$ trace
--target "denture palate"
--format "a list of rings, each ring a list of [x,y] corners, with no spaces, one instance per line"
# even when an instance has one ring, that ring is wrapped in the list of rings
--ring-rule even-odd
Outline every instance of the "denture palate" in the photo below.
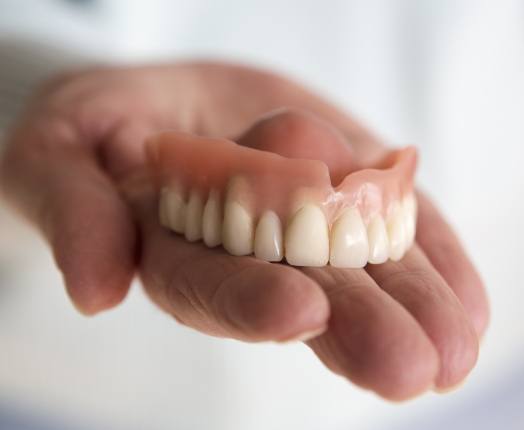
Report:
[[[230,254],[237,256],[254,254],[256,258],[271,262],[286,261],[289,265],[318,267],[328,265],[344,268],[360,268],[369,263],[378,264],[391,260],[399,261],[414,242],[417,210],[413,189],[413,178],[416,165],[416,149],[409,147],[392,152],[376,166],[348,172],[337,184],[332,184],[328,165],[320,160],[285,157],[274,152],[239,145],[229,140],[205,138],[177,132],[164,132],[150,139],[147,146],[150,164],[155,175],[159,192],[159,218],[162,225],[193,242],[201,240],[209,247],[221,245]]]

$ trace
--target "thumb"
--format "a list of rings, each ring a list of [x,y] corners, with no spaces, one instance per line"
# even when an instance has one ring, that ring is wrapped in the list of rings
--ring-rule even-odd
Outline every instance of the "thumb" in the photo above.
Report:
[[[29,125],[24,123],[8,139],[8,145],[0,163],[0,186],[7,199],[42,232],[50,245],[57,265],[62,272],[68,293],[78,310],[85,314],[92,314],[117,305],[125,296],[134,273],[136,240],[135,228],[127,208],[111,180],[98,165],[93,146],[83,140],[71,125],[63,120],[36,120]]]

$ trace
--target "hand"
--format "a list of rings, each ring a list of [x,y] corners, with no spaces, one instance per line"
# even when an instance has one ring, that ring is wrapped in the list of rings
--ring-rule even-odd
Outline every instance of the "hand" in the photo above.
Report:
[[[237,137],[262,113],[283,106],[303,108],[329,121],[342,130],[354,146],[356,156],[363,165],[379,156],[385,151],[377,139],[342,112],[296,84],[276,76],[237,66],[199,63],[147,68],[94,70],[50,81],[36,96],[9,136],[0,171],[1,185],[6,197],[40,229],[50,244],[72,300],[80,311],[89,315],[116,305],[124,298],[137,267],[150,298],[181,322],[209,334],[251,341],[270,340],[282,341],[322,332],[306,342],[329,368],[388,399],[407,399],[429,388],[446,389],[459,383],[475,365],[479,342],[488,322],[488,306],[482,283],[453,232],[426,197],[420,195],[417,243],[403,260],[354,271],[329,267],[298,269],[281,264],[269,264],[250,257],[231,257],[222,251],[186,242],[158,225],[154,194],[149,186],[134,181],[144,169],[144,137],[159,129],[172,128],[212,136]],[[300,120],[291,110],[287,120],[296,122],[291,132],[301,132]]]

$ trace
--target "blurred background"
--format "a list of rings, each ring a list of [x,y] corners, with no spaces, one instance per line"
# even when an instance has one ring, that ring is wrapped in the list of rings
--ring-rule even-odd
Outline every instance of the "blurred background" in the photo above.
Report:
[[[492,323],[483,343],[478,365],[460,389],[444,395],[431,394],[401,405],[391,404],[357,388],[326,370],[304,345],[247,344],[208,337],[182,327],[154,307],[135,284],[123,306],[92,319],[81,317],[70,305],[46,247],[31,230],[0,204],[0,429],[66,428],[71,429],[297,429],[463,429],[524,429],[524,324],[523,319],[524,233],[524,2],[517,0],[421,0],[333,0],[199,1],[165,0],[0,0],[0,40],[16,37],[40,44],[42,56],[50,45],[63,48],[82,58],[127,63],[186,58],[213,58],[235,60],[273,69],[293,76],[345,108],[392,144],[416,143],[422,153],[418,181],[434,197],[458,231],[487,284],[492,306]],[[15,83],[0,82],[3,93],[16,92]],[[10,57],[0,57],[0,70],[9,67]],[[27,75],[35,70],[28,58]]]

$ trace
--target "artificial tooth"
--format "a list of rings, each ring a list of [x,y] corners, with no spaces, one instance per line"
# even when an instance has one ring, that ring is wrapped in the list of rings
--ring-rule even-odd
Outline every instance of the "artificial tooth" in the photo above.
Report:
[[[417,210],[417,203],[416,198],[413,192],[411,192],[406,195],[403,199],[403,205],[411,212],[415,215]]]
[[[389,243],[389,258],[394,261],[399,261],[403,256],[406,249],[406,240],[404,216],[404,212],[400,205],[396,205],[389,217],[387,224],[387,228]]]
[[[213,247],[218,245],[221,243],[222,227],[220,195],[216,189],[212,189],[209,194],[209,196],[203,211],[203,221],[202,226],[203,240],[208,247]]]
[[[161,193],[160,202],[160,219],[161,223],[178,233],[184,233],[185,227],[185,217],[186,205],[183,199],[182,194],[178,189],[168,188],[164,188]]]
[[[230,254],[239,256],[244,255],[248,255],[253,252],[254,222],[253,218],[244,207],[235,201],[228,200],[225,204],[222,237],[223,246]]]
[[[402,204],[404,213],[405,232],[406,238],[406,250],[413,244],[415,238],[416,232],[416,200],[414,194],[410,193],[404,197]]]
[[[333,226],[331,231],[330,252],[330,264],[335,267],[352,268],[360,268],[365,266],[368,260],[369,250],[368,238],[365,225],[358,209],[352,208],[343,213],[336,221]]]
[[[380,264],[386,262],[389,256],[389,242],[386,227],[382,216],[378,215],[370,222],[367,229],[369,248],[369,253],[368,262],[374,264]]]
[[[328,225],[323,211],[317,205],[308,204],[300,209],[293,217],[286,230],[285,235],[285,254],[287,262],[292,265],[301,266],[311,266],[315,267],[327,265],[329,258],[329,238]]]
[[[202,237],[202,229],[203,207],[203,200],[201,194],[197,190],[193,190],[190,194],[189,199],[186,210],[185,232],[185,236],[187,240],[192,242],[200,240]]]
[[[263,213],[259,221],[255,231],[254,250],[255,256],[260,259],[267,261],[281,261],[283,257],[283,247],[282,228],[280,220],[278,216],[275,212],[268,210]]]
[[[229,182],[227,188],[224,210],[224,215],[222,235],[222,242],[225,249],[232,255],[248,255],[253,252],[254,230],[254,220],[252,216],[241,202],[245,202],[249,198],[251,190],[245,178],[238,176],[233,176]]]

